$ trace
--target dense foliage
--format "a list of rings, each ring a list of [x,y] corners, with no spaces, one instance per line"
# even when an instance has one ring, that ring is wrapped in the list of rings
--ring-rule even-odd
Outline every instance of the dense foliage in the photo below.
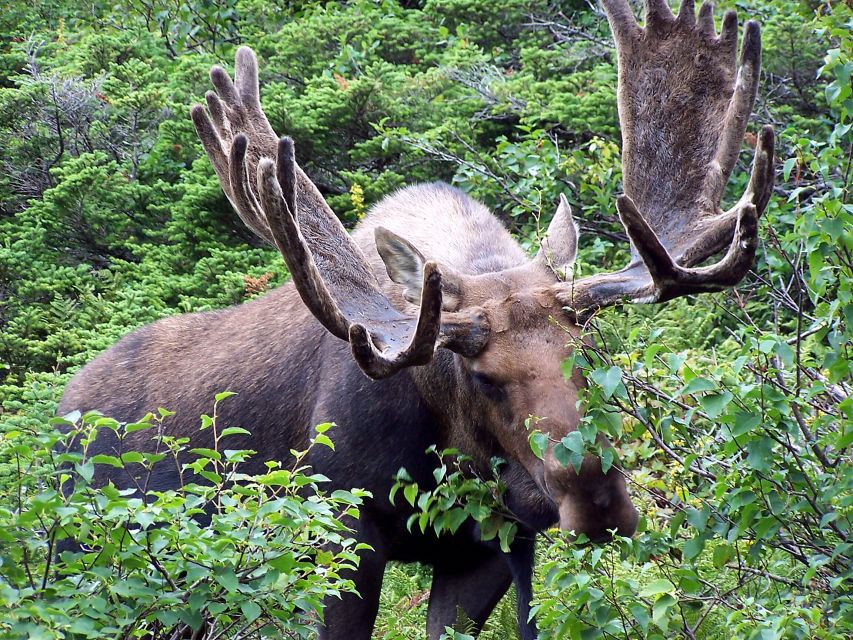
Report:
[[[627,254],[613,203],[620,184],[614,57],[605,19],[596,7],[580,0],[454,0],[261,3],[256,0],[187,3],[162,1],[13,2],[0,13],[0,589],[0,635],[116,637],[112,625],[137,615],[149,625],[197,624],[185,602],[226,619],[282,620],[272,603],[310,614],[312,603],[274,596],[280,579],[293,579],[293,593],[345,589],[332,572],[313,573],[308,565],[257,567],[314,534],[272,518],[262,502],[279,499],[305,478],[326,515],[353,507],[359,496],[324,496],[320,480],[298,470],[271,490],[262,477],[244,480],[269,492],[229,493],[216,530],[243,553],[240,566],[211,565],[211,578],[190,576],[178,556],[189,548],[205,562],[219,557],[217,543],[200,529],[151,529],[152,549],[131,539],[111,557],[48,563],[60,520],[66,532],[109,539],[130,516],[141,532],[155,507],[162,519],[186,523],[207,490],[178,491],[142,508],[117,493],[87,503],[87,464],[135,462],[76,459],[79,489],[69,498],[58,498],[56,430],[49,422],[69,375],[132,328],[166,315],[225,306],[258,295],[287,277],[282,260],[237,224],[187,118],[189,104],[202,99],[211,63],[230,65],[237,44],[250,44],[261,57],[262,99],[274,127],[295,137],[298,159],[345,223],[352,227],[371,204],[398,186],[421,180],[449,180],[489,204],[526,246],[533,247],[561,192],[572,202],[583,232],[580,270],[618,268]],[[587,416],[579,432],[560,444],[568,465],[604,430],[614,442],[643,517],[637,537],[604,548],[578,546],[552,532],[540,547],[535,606],[544,637],[838,638],[853,634],[853,507],[851,357],[853,334],[853,205],[849,191],[853,139],[853,15],[845,2],[806,0],[720,3],[762,21],[765,54],[761,89],[730,193],[742,193],[757,129],[770,122],[777,130],[777,189],[762,223],[758,263],[735,292],[679,300],[657,308],[615,308],[599,315],[591,326],[597,347],[580,348],[573,362],[588,374]],[[447,461],[439,490],[423,497],[401,485],[399,496],[423,508],[413,526],[454,527],[462,514],[490,522],[495,535],[512,538],[512,516],[499,507],[499,484],[489,477],[472,482]],[[393,567],[387,575],[377,638],[422,636],[428,574],[419,568]],[[505,601],[493,616],[485,638],[514,638],[513,606]],[[97,603],[88,622],[67,627],[80,605],[82,583]],[[137,428],[86,415],[74,430]],[[248,514],[259,519],[255,533],[232,526]],[[184,596],[197,579],[207,586],[197,601]],[[331,515],[316,524],[346,539]],[[139,572],[155,556],[164,571]],[[353,560],[325,557],[321,569]],[[257,596],[245,610],[244,587]]]
[[[329,496],[319,488],[326,479],[303,466],[306,451],[294,453],[294,464],[286,469],[280,461],[268,461],[265,474],[251,476],[241,472],[241,463],[256,451],[226,448],[229,437],[247,430],[218,424],[216,406],[230,394],[218,394],[212,416],[203,416],[200,428],[214,431],[214,449],[188,449],[189,438],[165,436],[163,427],[175,414],[162,409],[128,425],[94,413],[50,420],[52,428],[38,435],[30,446],[21,442],[18,434],[8,434],[19,442],[8,450],[17,468],[13,483],[14,501],[0,509],[3,573],[1,638],[79,637],[83,638],[128,637],[164,638],[202,628],[207,638],[256,636],[309,637],[322,613],[322,599],[354,590],[352,581],[341,575],[359,565],[357,552],[366,547],[351,539],[345,519],[357,516],[364,492],[335,491]],[[135,431],[153,430],[155,448],[146,454],[127,449],[117,456],[89,454],[89,445],[101,430],[113,430],[121,441]],[[154,464],[181,464],[181,485],[173,490],[156,491],[150,486]],[[113,466],[135,479],[130,489],[91,485],[97,464]],[[325,433],[331,425],[319,425],[312,446],[333,446]],[[42,481],[38,491],[32,491],[34,477]],[[195,455],[191,463],[182,460],[185,452]]]

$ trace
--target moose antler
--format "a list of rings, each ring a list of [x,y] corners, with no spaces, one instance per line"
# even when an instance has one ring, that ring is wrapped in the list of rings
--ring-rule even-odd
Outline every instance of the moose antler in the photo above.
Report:
[[[703,3],[697,19],[693,0],[682,0],[677,16],[671,12],[666,0],[646,0],[646,25],[640,28],[626,0],[602,0],[616,41],[618,60],[618,104],[623,143],[622,151],[624,195],[617,200],[617,209],[632,244],[632,262],[620,271],[592,276],[563,286],[561,300],[582,317],[596,309],[626,300],[640,303],[661,302],[692,293],[724,290],[737,284],[752,265],[757,244],[757,221],[772,195],[774,139],[772,127],[764,127],[759,136],[749,186],[737,205],[723,213],[719,204],[739,151],[758,87],[761,45],[759,24],[751,21],[746,24],[739,66],[736,70],[738,22],[734,11],[726,13],[719,36],[715,31],[712,4]],[[712,266],[695,267],[728,246],[723,259]]]
[[[483,342],[483,331],[473,331],[469,341],[459,338],[460,317],[448,329],[448,337],[441,336],[442,276],[434,261],[424,264],[423,283],[418,317],[409,316],[395,308],[381,290],[361,250],[350,237],[311,181],[296,164],[292,139],[277,138],[260,106],[256,57],[251,50],[243,46],[237,51],[235,83],[221,67],[211,69],[211,78],[217,92],[205,95],[212,120],[199,104],[190,111],[196,130],[230,201],[245,224],[257,234],[273,244],[281,251],[299,295],[313,314],[333,335],[350,342],[353,356],[364,372],[373,379],[386,377],[403,367],[425,364],[432,358],[436,344],[452,343],[468,350],[477,348],[470,341]]]

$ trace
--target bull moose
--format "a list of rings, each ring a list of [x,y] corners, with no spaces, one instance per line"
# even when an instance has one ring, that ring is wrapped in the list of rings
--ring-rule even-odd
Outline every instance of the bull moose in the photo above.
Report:
[[[630,261],[623,269],[582,278],[564,277],[575,260],[579,236],[567,202],[562,196],[538,253],[531,260],[487,207],[443,182],[404,187],[379,202],[349,235],[294,158],[294,143],[275,134],[260,106],[257,61],[250,48],[238,49],[234,82],[220,66],[210,70],[214,91],[190,113],[225,193],[243,222],[257,235],[280,249],[293,281],[253,301],[229,309],[166,318],[133,332],[85,367],[69,382],[59,412],[98,409],[119,419],[132,420],[160,404],[179,411],[171,430],[193,438],[193,446],[208,446],[194,422],[214,393],[226,389],[239,392],[221,416],[253,427],[248,447],[280,461],[307,445],[315,423],[337,422],[336,452],[311,450],[311,468],[330,477],[332,487],[361,487],[373,492],[353,526],[357,539],[370,545],[353,577],[359,594],[327,602],[322,639],[369,639],[377,613],[384,568],[389,560],[424,562],[434,568],[426,629],[433,640],[456,621],[460,608],[479,630],[513,581],[518,589],[520,634],[525,639],[536,637],[535,623],[528,619],[535,534],[554,524],[597,541],[634,533],[639,518],[617,467],[604,472],[598,458],[587,454],[579,471],[559,465],[550,448],[541,459],[532,453],[524,420],[538,416],[537,427],[555,443],[579,426],[581,375],[564,376],[561,366],[581,337],[581,326],[598,308],[625,303],[658,303],[689,294],[720,291],[738,284],[750,268],[756,252],[758,219],[770,199],[774,179],[772,127],[760,130],[748,187],[736,205],[724,212],[719,204],[739,152],[758,86],[761,43],[758,23],[747,22],[737,65],[738,21],[735,12],[726,13],[718,34],[709,2],[696,13],[693,0],[683,0],[675,16],[664,0],[646,0],[646,25],[637,24],[627,0],[602,0],[616,41],[624,191],[615,204],[632,246]],[[464,524],[456,533],[439,536],[407,530],[408,507],[388,501],[394,474],[403,466],[421,486],[430,486],[434,459],[424,454],[430,445],[460,450],[485,470],[494,455],[507,461],[501,470],[508,506],[519,519],[519,533],[508,554],[481,538],[475,523]],[[154,468],[151,489],[176,486],[176,470],[166,465]],[[109,450],[108,433],[97,440],[93,452]],[[700,265],[726,250],[718,263]]]

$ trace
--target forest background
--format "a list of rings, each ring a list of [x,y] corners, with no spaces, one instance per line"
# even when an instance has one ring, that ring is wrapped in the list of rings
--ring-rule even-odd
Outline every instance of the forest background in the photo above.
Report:
[[[157,528],[158,545],[113,545],[111,553],[52,566],[52,547],[60,530],[110,539],[131,516],[143,532],[158,518],[189,523],[193,501],[184,493],[156,513],[118,493],[76,502],[57,493],[57,421],[50,422],[65,383],[76,370],[133,328],[167,315],[239,304],[288,279],[278,253],[260,244],[236,219],[198,142],[187,112],[209,87],[208,68],[216,62],[230,68],[237,45],[250,44],[261,58],[262,101],[275,129],[294,136],[299,162],[350,229],[376,200],[405,184],[442,178],[487,203],[526,247],[533,251],[561,193],[569,197],[582,230],[580,269],[587,273],[622,266],[628,248],[614,209],[620,181],[615,55],[606,20],[598,4],[579,0],[369,0],[273,3],[256,0],[87,2],[10,0],[0,19],[0,638],[161,636],[215,622],[234,638],[274,632],[307,637],[322,595],[348,587],[336,572],[352,558],[323,556],[316,540],[347,532],[335,528],[335,513],[358,507],[359,493],[327,497],[309,471],[255,481],[293,498],[293,482],[317,486],[315,529],[294,532],[245,496],[230,495],[218,541],[197,530],[193,543]],[[853,545],[851,353],[853,330],[853,206],[850,202],[853,23],[849,2],[809,0],[721,1],[717,14],[730,7],[762,23],[764,50],[761,85],[730,194],[742,193],[759,126],[772,123],[777,131],[777,188],[762,222],[757,264],[736,291],[681,299],[659,307],[607,309],[591,325],[598,345],[575,358],[590,380],[584,436],[603,429],[615,443],[643,517],[637,537],[601,548],[576,546],[552,532],[540,543],[535,605],[544,638],[839,638],[853,635],[851,580]],[[430,573],[421,567],[395,566],[388,570],[376,638],[421,637]],[[421,500],[416,526],[446,527],[434,509],[462,509],[492,496],[499,514],[499,486],[485,478],[473,488],[451,466],[441,490]],[[516,637],[511,594],[499,607],[483,634],[488,639]],[[73,417],[77,428],[130,428],[95,417]],[[192,573],[180,559],[190,545],[208,571]],[[265,541],[239,535],[240,524],[253,518]],[[280,561],[299,542],[312,562]],[[70,460],[84,480],[92,461]],[[222,555],[222,538],[242,553]],[[154,425],[161,416],[148,416],[133,428]],[[273,542],[279,562],[268,563]]]

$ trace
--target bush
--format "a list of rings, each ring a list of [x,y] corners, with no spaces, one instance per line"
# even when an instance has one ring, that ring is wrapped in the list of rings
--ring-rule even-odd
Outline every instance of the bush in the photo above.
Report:
[[[0,441],[0,456],[15,463],[10,495],[0,508],[0,638],[89,638],[122,637],[171,638],[203,630],[208,638],[311,637],[322,614],[322,599],[354,590],[346,574],[358,566],[358,553],[368,549],[352,540],[347,522],[358,517],[358,508],[366,494],[360,490],[323,492],[324,479],[303,465],[307,451],[295,452],[291,466],[272,460],[263,474],[251,476],[240,472],[241,464],[256,452],[227,449],[230,434],[247,434],[245,429],[217,425],[216,408],[229,394],[218,394],[212,417],[202,416],[201,429],[212,429],[214,448],[187,450],[188,437],[164,436],[163,423],[173,414],[164,410],[127,425],[94,413],[51,420],[51,428],[32,433],[8,431]],[[151,431],[150,452],[125,451],[118,456],[88,454],[89,446],[99,432],[113,431],[121,442],[129,433]],[[148,488],[154,465],[179,465],[182,484],[173,490],[157,491]],[[128,489],[110,483],[97,486],[91,482],[98,466],[118,468],[123,479],[134,479]],[[311,446],[331,446],[327,424],[318,426]],[[179,462],[188,454],[194,454],[191,462]]]

